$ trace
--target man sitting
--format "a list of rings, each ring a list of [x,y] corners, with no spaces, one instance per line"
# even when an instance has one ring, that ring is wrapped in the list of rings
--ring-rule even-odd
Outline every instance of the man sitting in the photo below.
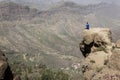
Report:
[[[89,31],[90,26],[88,22],[86,24],[86,29],[88,29]]]

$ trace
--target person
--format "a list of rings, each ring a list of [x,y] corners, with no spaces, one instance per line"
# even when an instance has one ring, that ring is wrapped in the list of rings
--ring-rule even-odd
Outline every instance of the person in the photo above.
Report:
[[[88,29],[89,31],[90,27],[90,26],[88,22],[86,24],[86,29]]]

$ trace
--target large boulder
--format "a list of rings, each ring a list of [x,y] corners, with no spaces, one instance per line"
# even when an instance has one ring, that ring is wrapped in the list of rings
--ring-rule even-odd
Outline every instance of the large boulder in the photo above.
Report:
[[[83,39],[80,44],[80,49],[81,51],[85,57],[85,59],[82,64],[83,65],[82,68],[85,79],[86,80],[99,80],[99,79],[100,76],[101,78],[105,76],[104,75],[108,74],[107,73],[103,71],[107,71],[105,70],[109,71],[110,70],[111,72],[115,70],[112,70],[112,68],[108,68],[111,67],[114,67],[115,69],[117,68],[113,66],[111,66],[115,64],[115,66],[119,66],[119,64],[117,64],[118,59],[114,59],[115,61],[112,61],[112,60],[115,55],[115,54],[113,56],[113,52],[114,53],[118,53],[114,51],[115,46],[113,45],[112,40],[111,31],[107,28],[92,28],[89,30],[84,30],[83,35]],[[119,71],[114,72],[117,74],[118,72]],[[105,79],[100,79],[100,80],[104,80]],[[110,60],[111,60],[110,64],[109,62]],[[108,66],[108,62],[109,64],[109,67]],[[99,72],[103,72],[102,73],[101,73]],[[107,74],[102,74],[105,73]],[[112,58],[111,56],[112,54]],[[118,57],[117,55],[116,57]],[[98,75],[99,77],[97,77]]]
[[[88,54],[90,55],[86,57],[88,58],[85,58],[84,62],[83,63],[83,68],[82,66],[83,70],[83,73],[86,80],[91,80],[97,73],[98,75],[98,72],[102,70],[105,66],[106,64],[106,60],[107,62],[108,58],[107,54],[103,51],[99,51],[97,52]]]
[[[13,80],[13,75],[9,65],[7,61],[7,59],[2,51],[0,51],[0,80]]]
[[[118,40],[117,41],[115,45],[116,45],[116,48],[120,48],[120,39]]]
[[[110,66],[110,68],[115,70],[120,71],[120,49],[116,49],[118,48],[115,49],[111,52],[113,53],[110,58],[108,65],[109,68]]]
[[[106,66],[104,66],[104,67],[100,69],[99,67],[98,71],[99,70],[95,75],[91,77],[92,76],[87,76],[89,75],[93,75],[93,71],[91,74],[87,73],[91,71],[86,72],[86,75],[83,75],[88,79],[86,80],[90,80],[87,78],[92,78],[92,80],[120,80],[120,49],[115,48],[112,52],[112,54],[109,60],[109,62],[108,60]]]

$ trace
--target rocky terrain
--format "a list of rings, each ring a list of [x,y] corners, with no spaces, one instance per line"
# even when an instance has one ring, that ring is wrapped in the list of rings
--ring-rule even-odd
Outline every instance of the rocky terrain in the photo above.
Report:
[[[83,58],[82,54],[79,49],[79,43],[82,39],[82,38],[81,34],[85,27],[86,22],[89,21],[91,27],[93,28],[98,27],[102,28],[104,27],[109,28],[112,30],[107,29],[103,29],[102,32],[107,35],[104,35],[109,39],[105,39],[105,42],[100,42],[105,38],[100,38],[100,41],[97,41],[99,39],[98,35],[103,35],[103,33],[91,36],[96,36],[95,41],[96,39],[94,46],[98,46],[104,45],[97,50],[105,50],[101,52],[105,55],[107,51],[109,53],[111,49],[113,44],[111,44],[111,35],[115,37],[113,37],[113,42],[120,38],[119,33],[120,27],[119,15],[114,15],[117,17],[111,16],[113,11],[114,13],[120,9],[115,7],[118,7],[111,4],[102,3],[91,5],[80,5],[73,2],[59,2],[53,5],[49,6],[49,9],[42,10],[40,9],[33,8],[33,5],[31,4],[30,3],[28,7],[20,2],[14,3],[16,2],[10,2],[2,1],[4,2],[0,2],[0,48],[5,54],[7,58],[13,74],[19,74],[22,79],[36,80],[40,80],[42,75],[50,73],[56,74],[61,73],[60,75],[65,75],[65,77],[69,75],[72,80],[76,80],[83,79],[82,75],[81,64]],[[84,47],[81,48],[83,53],[84,51],[86,57],[91,51],[97,51],[96,47],[93,47],[93,42],[90,47],[92,47],[92,49],[89,48],[89,52],[85,52]],[[47,71],[46,67],[51,69]],[[95,29],[94,32],[90,34],[92,34],[96,33]],[[63,72],[59,72],[59,70],[65,71]],[[88,41],[84,43],[89,43],[89,41]],[[96,31],[101,31],[100,29]],[[57,76],[52,76],[53,78]],[[13,0],[11,1],[15,1],[17,0]],[[93,41],[92,39],[89,40]],[[100,57],[103,58],[103,56]],[[101,61],[100,64],[102,64]],[[84,45],[83,43],[82,46]],[[115,45],[118,46],[120,45]],[[99,53],[97,56],[98,57]]]
[[[89,30],[84,30],[83,35],[83,40],[80,44],[80,49],[85,57],[85,60],[83,62],[83,72],[85,79],[86,80],[119,80],[120,78],[120,63],[119,65],[120,58],[119,60],[120,55],[120,53],[119,55],[120,50],[118,46],[119,46],[119,39],[116,43],[112,43],[112,38],[111,34],[112,34],[110,30],[107,28],[92,28]]]
[[[2,1],[4,2],[0,2],[0,21],[10,21],[17,20],[28,19],[26,20],[31,19],[38,15],[37,9],[31,9],[27,6],[22,5],[12,2],[6,2]]]
[[[0,52],[0,80],[13,80],[13,75],[9,65],[7,59],[5,55],[1,50]]]

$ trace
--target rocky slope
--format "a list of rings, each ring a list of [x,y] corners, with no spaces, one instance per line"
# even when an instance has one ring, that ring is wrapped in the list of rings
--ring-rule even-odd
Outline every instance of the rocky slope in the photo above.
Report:
[[[71,70],[75,69],[77,73],[76,67],[77,65],[77,69],[80,65],[82,57],[83,58],[79,50],[79,46],[78,44],[81,38],[81,34],[83,29],[84,29],[86,21],[90,22],[91,27],[96,27],[100,26],[103,27],[108,26],[113,32],[116,35],[115,40],[119,38],[119,20],[115,20],[96,15],[94,12],[97,8],[99,10],[104,8],[104,6],[100,6],[99,4],[98,8],[96,4],[95,8],[93,5],[84,6],[80,6],[70,2],[71,3],[66,3],[62,4],[59,6],[55,6],[50,9],[46,11],[40,11],[38,16],[36,17],[31,17],[31,9],[28,7],[23,6],[19,4],[9,3],[5,5],[0,4],[3,8],[3,12],[8,15],[9,19],[5,15],[4,18],[1,18],[0,27],[0,49],[1,49],[8,54],[7,55],[12,64],[16,63],[18,68],[19,67],[23,69],[25,69],[23,65],[23,64],[30,66],[34,64],[34,65],[45,64],[50,67],[54,68],[58,68],[66,70]],[[79,79],[79,75],[80,74],[75,74],[75,80]],[[11,69],[17,69],[13,66],[17,67],[14,64]],[[33,71],[37,69],[32,67]],[[35,73],[31,73],[32,76]],[[19,17],[19,16],[23,16],[24,17]],[[19,72],[22,73],[22,72],[23,71]],[[111,27],[114,26],[116,27]],[[19,63],[20,65],[17,64]]]
[[[27,19],[31,19],[38,15],[37,10],[38,9],[32,9],[27,6],[22,5],[12,2],[6,2],[2,1],[4,2],[0,2],[0,21],[9,21],[18,20]]]
[[[0,52],[0,80],[13,80],[13,75],[9,65],[7,61],[7,58],[6,58],[4,53],[1,51]]]
[[[119,41],[117,41],[116,45],[116,47],[114,43],[112,43],[111,37],[112,39],[111,32],[108,28],[93,28],[89,30],[84,30],[83,36],[83,40],[80,44],[80,49],[85,57],[86,57],[84,61],[83,62],[83,72],[85,79],[86,80],[115,80],[113,79],[119,80],[120,78],[120,65],[119,63],[120,59],[119,60],[120,53],[119,55],[120,50],[117,46],[119,45]]]

